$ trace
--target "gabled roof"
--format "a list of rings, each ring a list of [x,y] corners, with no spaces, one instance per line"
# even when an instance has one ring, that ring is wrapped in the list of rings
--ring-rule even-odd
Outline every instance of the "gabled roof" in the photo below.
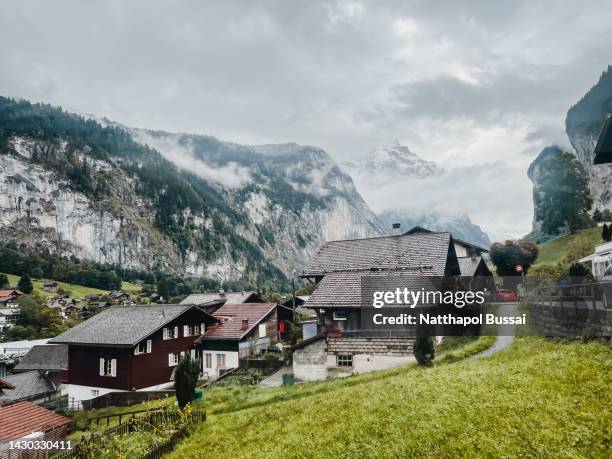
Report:
[[[207,328],[204,334],[198,341],[215,340],[234,340],[239,341],[245,336],[258,324],[264,319],[277,307],[283,307],[273,303],[243,303],[239,304],[225,304],[212,314],[222,322]],[[246,329],[243,329],[243,320],[248,320],[248,325]]]
[[[485,266],[487,271],[492,275],[483,258],[481,257],[458,257],[459,264],[461,273],[461,276],[474,276],[478,268],[481,263]]]
[[[192,308],[197,310],[202,314],[216,320],[206,312],[189,305],[157,305],[116,306],[106,309],[49,341],[56,344],[88,344],[108,346],[130,347],[134,346],[153,333]]]
[[[482,252],[489,252],[489,249],[487,249],[478,245],[459,239],[453,236],[453,241],[456,243],[467,247],[471,247]],[[412,228],[404,233],[405,235],[423,233],[434,234],[437,232],[417,225]]]
[[[362,307],[362,277],[375,278],[380,276],[381,282],[391,282],[395,286],[403,286],[412,290],[429,289],[435,289],[436,285],[440,283],[441,277],[424,276],[416,273],[406,272],[379,272],[361,271],[359,272],[337,272],[326,274],[317,286],[304,306],[308,308],[324,308],[328,307],[357,308]],[[371,293],[363,292],[364,296],[372,297]]]
[[[412,271],[427,275],[444,276],[451,237],[450,233],[417,233],[402,235],[327,242],[322,246],[317,254],[302,271],[301,277],[318,276],[333,272],[346,271],[383,270],[394,270]]]
[[[4,297],[16,295],[16,296],[20,296],[24,293],[17,289],[0,289],[0,297]]]
[[[252,299],[252,297],[258,293],[254,291],[247,291],[245,292],[235,292],[213,293],[191,294],[181,301],[180,304],[185,304],[202,305],[215,302],[222,301],[228,304],[234,304],[245,303]]]
[[[600,164],[612,163],[612,117],[608,116],[604,122],[594,151],[595,154],[593,164],[597,165]]]
[[[34,370],[22,373],[17,373],[4,377],[4,381],[14,386],[14,389],[4,389],[0,398],[0,403],[5,404],[11,402],[36,398],[57,390],[54,385],[42,372]]]
[[[0,407],[0,442],[19,439],[34,432],[44,432],[52,430],[51,426],[59,427],[69,425],[72,421],[68,418],[57,414],[26,401]]]
[[[56,371],[68,369],[68,345],[35,345],[21,360],[15,368],[15,371],[39,370],[52,371]]]

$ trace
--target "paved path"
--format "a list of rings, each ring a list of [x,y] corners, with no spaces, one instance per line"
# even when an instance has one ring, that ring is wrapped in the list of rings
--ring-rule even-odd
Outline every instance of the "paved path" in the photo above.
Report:
[[[282,386],[282,378],[283,374],[290,373],[292,372],[292,367],[288,366],[283,366],[277,371],[261,381],[258,385],[260,387],[278,387]]]
[[[489,357],[510,346],[514,340],[514,331],[515,325],[501,325],[499,331],[500,335],[491,347],[469,358],[468,360],[476,360]],[[520,303],[502,303],[500,307],[499,316],[513,316],[517,315],[518,307]]]

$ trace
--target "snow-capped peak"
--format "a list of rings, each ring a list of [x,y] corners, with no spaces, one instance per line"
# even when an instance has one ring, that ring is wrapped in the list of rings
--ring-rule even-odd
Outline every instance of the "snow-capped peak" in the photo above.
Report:
[[[354,172],[367,172],[368,175],[372,174],[390,176],[403,176],[426,177],[436,172],[437,168],[436,163],[424,160],[410,150],[407,146],[401,145],[399,141],[394,141],[390,145],[377,148],[368,158],[346,164],[348,168]]]

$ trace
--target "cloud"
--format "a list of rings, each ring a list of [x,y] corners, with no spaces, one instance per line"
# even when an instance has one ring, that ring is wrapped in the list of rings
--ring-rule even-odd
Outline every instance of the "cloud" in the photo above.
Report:
[[[53,103],[75,111],[105,116],[127,125],[177,132],[208,133],[222,139],[246,144],[288,142],[321,146],[339,161],[363,157],[377,146],[398,138],[425,158],[450,169],[464,166],[498,171],[525,191],[510,199],[500,198],[478,223],[489,232],[502,228],[514,233],[524,232],[531,217],[530,185],[524,175],[530,159],[544,144],[562,141],[565,111],[595,83],[602,70],[612,61],[608,43],[612,11],[606,1],[598,0],[586,7],[578,2],[528,2],[452,1],[448,2],[327,0],[272,3],[246,0],[231,2],[190,0],[152,5],[144,0],[100,2],[34,1],[0,3],[0,39],[4,45],[0,54],[0,94]],[[230,180],[234,187],[248,179],[248,173],[237,166],[193,163],[189,153],[182,150],[173,161],[211,180]],[[466,206],[468,193],[460,197],[450,194],[438,197],[458,208]],[[489,190],[490,176],[481,173],[472,181],[475,189]],[[500,164],[492,170],[485,164]]]
[[[181,136],[176,134],[158,135],[154,136],[147,132],[142,130],[133,130],[132,133],[136,141],[149,146],[160,152],[164,158],[175,164],[178,168],[194,174],[207,181],[219,184],[229,188],[239,188],[253,181],[248,169],[243,167],[234,162],[229,162],[221,166],[215,166],[208,164],[195,156],[192,145],[181,142]]]

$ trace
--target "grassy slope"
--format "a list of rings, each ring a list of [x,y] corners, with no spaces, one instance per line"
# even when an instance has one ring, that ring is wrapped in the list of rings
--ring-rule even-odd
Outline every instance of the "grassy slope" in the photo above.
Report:
[[[539,245],[540,251],[536,264],[553,264],[564,259],[567,254],[567,247],[569,243],[579,235],[585,236],[594,243],[594,245],[602,244],[601,232],[601,228],[596,227],[583,230],[581,230],[573,234],[556,238]]]
[[[600,343],[563,343],[537,338],[519,338],[511,348],[489,359],[423,368],[413,366],[393,371],[294,387],[269,390],[277,396],[265,396],[265,389],[251,389],[253,401],[263,398],[260,403],[239,403],[242,393],[238,388],[234,396],[219,397],[221,392],[209,391],[206,396],[210,418],[174,451],[173,457],[272,457],[422,457],[490,456],[611,457],[612,348]],[[291,392],[293,396],[279,396]]]
[[[108,294],[108,290],[102,290],[74,284],[59,282],[59,285],[65,290],[70,292],[75,298],[80,299],[89,294],[91,295]],[[43,284],[52,280],[41,279],[32,281],[35,291],[46,296],[50,296],[55,293],[43,291]],[[131,294],[137,294],[141,288],[139,285],[126,282],[122,282],[122,290]],[[17,286],[19,280],[19,276],[7,274],[11,286]]]

